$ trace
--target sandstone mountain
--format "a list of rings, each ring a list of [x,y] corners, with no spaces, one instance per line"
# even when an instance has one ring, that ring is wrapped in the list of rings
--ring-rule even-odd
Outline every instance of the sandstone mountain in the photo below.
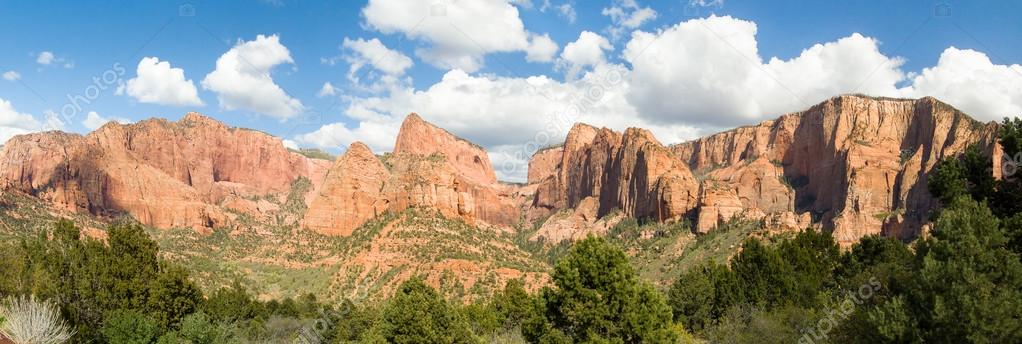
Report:
[[[767,214],[781,214],[780,219],[791,218],[790,212],[811,214],[813,220],[834,233],[840,244],[849,245],[865,235],[878,233],[907,239],[919,234],[936,203],[927,190],[927,177],[939,159],[959,154],[972,144],[978,144],[999,163],[1000,150],[996,143],[997,123],[979,123],[958,110],[933,98],[911,99],[874,98],[854,95],[847,95],[832,98],[807,110],[782,116],[778,119],[713,135],[671,147],[676,155],[704,177],[698,227],[703,231],[714,226],[706,221],[719,220],[720,216],[706,215],[732,213],[737,206]],[[795,222],[803,226],[804,218]]]
[[[224,209],[232,206],[242,211],[259,208],[250,198],[256,196],[285,194],[293,181],[301,177],[320,181],[329,165],[327,161],[307,158],[284,148],[280,140],[269,135],[244,129],[230,128],[221,123],[196,113],[189,113],[177,122],[153,119],[129,125],[110,123],[85,136],[55,132],[38,133],[12,138],[0,151],[0,187],[33,195],[63,210],[106,216],[122,213],[130,214],[142,223],[160,228],[183,227],[206,229],[231,225],[233,216]]]
[[[255,131],[229,127],[200,114],[189,113],[176,123],[156,118],[129,125],[110,123],[87,135],[47,132],[14,137],[0,149],[0,190],[35,200],[57,212],[107,221],[123,214],[174,236],[169,245],[182,241],[181,227],[203,234],[222,229],[271,247],[238,246],[245,253],[218,259],[246,264],[241,273],[250,273],[253,262],[286,268],[318,269],[331,276],[340,293],[385,291],[417,273],[440,286],[444,280],[463,287],[527,277],[532,288],[542,284],[547,263],[522,250],[532,244],[547,245],[605,233],[627,218],[681,228],[690,223],[692,232],[705,233],[736,219],[750,220],[769,231],[790,231],[813,226],[829,230],[846,247],[868,233],[909,239],[925,232],[930,211],[938,206],[927,190],[927,177],[939,159],[958,154],[971,144],[979,144],[994,160],[996,174],[1000,151],[996,143],[997,123],[982,124],[937,99],[893,99],[844,94],[805,110],[672,146],[663,145],[648,130],[633,128],[620,132],[579,123],[572,127],[563,144],[538,151],[529,162],[527,185],[498,182],[486,150],[410,114],[402,124],[393,152],[380,154],[355,141],[333,162],[286,149],[279,138]],[[372,281],[372,291],[353,281]],[[186,257],[191,248],[174,253]]]
[[[350,235],[355,228],[386,211],[398,212],[411,207],[431,208],[448,217],[460,218],[471,223],[481,222],[509,228],[519,220],[518,209],[514,203],[514,187],[498,183],[486,151],[422,120],[417,114],[411,114],[404,120],[393,153],[377,158],[363,143],[353,143],[328,173],[323,189],[312,201],[304,222],[305,226],[325,234]]]

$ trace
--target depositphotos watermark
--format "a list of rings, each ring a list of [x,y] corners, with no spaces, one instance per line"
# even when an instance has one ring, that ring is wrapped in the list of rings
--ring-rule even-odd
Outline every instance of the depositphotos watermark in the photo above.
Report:
[[[106,92],[112,88],[116,89],[124,84],[123,77],[126,73],[125,67],[118,62],[113,64],[110,68],[97,75],[92,77],[93,82],[76,94],[66,93],[67,101],[61,106],[59,111],[60,121],[54,121],[48,120],[44,131],[51,130],[59,130],[61,125],[71,123],[77,116],[85,111],[87,106],[91,104]]]
[[[834,308],[829,308],[826,312],[826,317],[819,320],[813,328],[812,328],[800,338],[798,343],[803,344],[814,344],[820,342],[826,342],[830,332],[853,313],[858,305],[862,305],[866,301],[874,297],[877,292],[881,289],[882,285],[875,277],[871,277],[867,283],[862,285],[854,292],[850,291],[843,301]]]

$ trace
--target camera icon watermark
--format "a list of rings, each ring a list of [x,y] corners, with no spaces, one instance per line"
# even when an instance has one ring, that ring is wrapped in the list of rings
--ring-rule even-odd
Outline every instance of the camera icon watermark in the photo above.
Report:
[[[181,4],[178,8],[178,16],[183,17],[194,17],[196,14],[196,9],[194,5],[190,3],[183,3],[185,4]]]
[[[447,14],[447,4],[439,2],[431,5],[430,8],[430,16],[437,17],[445,17]]]
[[[952,6],[948,3],[942,2],[934,5],[933,10],[933,17],[950,17],[952,14]]]
[[[1004,155],[1002,158],[1001,165],[1002,179],[1007,180],[1015,180],[1019,173],[1020,165],[1022,165],[1022,152],[1018,152],[1015,156]]]

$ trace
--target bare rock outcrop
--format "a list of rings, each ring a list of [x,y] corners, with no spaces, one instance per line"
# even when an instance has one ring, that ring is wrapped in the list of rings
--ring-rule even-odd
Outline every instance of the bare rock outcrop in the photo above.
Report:
[[[303,220],[305,226],[322,234],[347,236],[366,221],[384,212],[390,205],[382,190],[390,175],[389,171],[367,146],[359,142],[354,142],[348,149],[345,154],[338,158],[334,166],[327,174],[319,193],[311,202]]]
[[[296,178],[303,177],[318,180],[325,169],[324,164],[286,150],[279,139],[263,133],[230,127],[197,113],[189,113],[176,123],[156,118],[129,125],[110,123],[85,136],[55,132],[31,134],[12,138],[0,151],[0,187],[36,196],[59,209],[75,212],[81,211],[103,216],[126,212],[145,224],[160,228],[183,227],[206,229],[227,225],[230,218],[220,204],[231,197],[285,193]]]
[[[560,153],[561,161],[555,175],[549,176],[538,182],[532,207],[538,209],[546,209],[550,214],[561,209],[578,207],[585,200],[591,198],[598,201],[596,217],[602,217],[616,209],[631,217],[665,221],[680,220],[695,208],[699,190],[698,184],[686,165],[664,146],[647,130],[632,128],[620,133],[605,128],[600,129],[584,124],[577,124],[569,132]],[[552,159],[543,152],[532,159],[536,165],[549,164],[542,161]]]
[[[394,147],[394,155],[406,154],[421,155],[426,156],[436,154],[443,155],[452,169],[474,183],[486,185],[496,183],[497,179],[487,152],[481,147],[454,135],[425,121],[413,112],[407,116],[403,122]]]
[[[911,99],[879,98],[855,95],[845,95],[832,98],[805,111],[790,114],[752,126],[735,129],[674,146],[672,150],[695,170],[713,179],[733,183],[745,205],[754,205],[768,213],[787,208],[799,217],[805,212],[813,213],[842,245],[849,245],[866,235],[879,233],[904,238],[916,237],[928,218],[928,212],[938,204],[927,191],[927,177],[939,159],[961,153],[969,145],[977,143],[996,158],[999,150],[996,144],[997,123],[981,124],[952,107],[933,98]],[[765,162],[773,163],[782,173],[776,180],[782,180],[791,187],[791,193],[780,189],[767,175],[749,176],[750,171],[770,171]],[[734,172],[745,176],[735,179]]]
[[[548,178],[556,178],[563,154],[564,146],[556,146],[542,149],[536,152],[528,162],[527,181],[530,184],[538,183]]]
[[[368,220],[386,211],[397,212],[414,207],[434,209],[445,217],[462,219],[469,223],[482,223],[508,228],[521,218],[521,208],[514,186],[498,183],[485,151],[478,147],[424,121],[417,114],[409,114],[401,127],[394,153],[378,157],[372,154],[369,148],[359,143],[353,144],[331,169],[318,196],[312,201],[303,222],[305,227],[325,234],[347,236]]]

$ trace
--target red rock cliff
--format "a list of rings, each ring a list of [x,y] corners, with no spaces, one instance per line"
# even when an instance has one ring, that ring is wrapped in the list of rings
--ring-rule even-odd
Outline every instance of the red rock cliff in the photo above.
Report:
[[[832,98],[805,111],[784,115],[778,119],[713,135],[672,147],[675,153],[686,161],[692,169],[740,190],[737,194],[743,205],[780,210],[790,201],[789,211],[810,212],[827,228],[832,229],[836,239],[845,246],[866,235],[879,233],[904,238],[915,236],[936,203],[927,190],[927,177],[939,159],[961,153],[969,144],[978,143],[996,158],[999,150],[995,142],[997,125],[979,123],[952,107],[933,98],[911,99],[878,98],[854,95],[845,95]],[[780,173],[786,188],[780,187],[766,175],[755,178],[749,174],[770,170],[766,162],[772,163]],[[748,168],[750,163],[761,167]]]
[[[634,218],[648,218],[660,221],[677,220],[689,213],[695,206],[698,193],[698,184],[686,165],[669,150],[656,140],[648,130],[629,128],[623,134],[606,129],[599,129],[579,123],[570,130],[562,150],[559,168],[554,175],[539,181],[532,207],[553,210],[576,207],[589,196],[598,200],[598,217],[617,209]],[[530,164],[549,164],[536,159],[550,159],[539,153]]]
[[[394,153],[379,157],[374,156],[363,144],[354,143],[329,172],[321,192],[311,204],[304,223],[307,228],[326,234],[346,236],[366,221],[384,211],[396,212],[412,207],[423,207],[435,209],[445,216],[463,219],[471,223],[479,221],[487,224],[508,227],[517,222],[521,214],[514,187],[498,183],[484,150],[424,121],[412,113],[405,120],[398,137]]]
[[[190,113],[176,123],[156,118],[129,125],[109,124],[85,136],[52,132],[13,137],[0,151],[0,187],[34,195],[64,210],[88,212],[99,215],[110,215],[123,212],[135,216],[140,222],[160,228],[181,227],[207,228],[225,225],[228,218],[219,204],[230,196],[250,196],[287,192],[292,181],[300,177],[319,180],[325,168],[324,163],[287,151],[278,139],[264,133],[228,127],[198,113]]]

